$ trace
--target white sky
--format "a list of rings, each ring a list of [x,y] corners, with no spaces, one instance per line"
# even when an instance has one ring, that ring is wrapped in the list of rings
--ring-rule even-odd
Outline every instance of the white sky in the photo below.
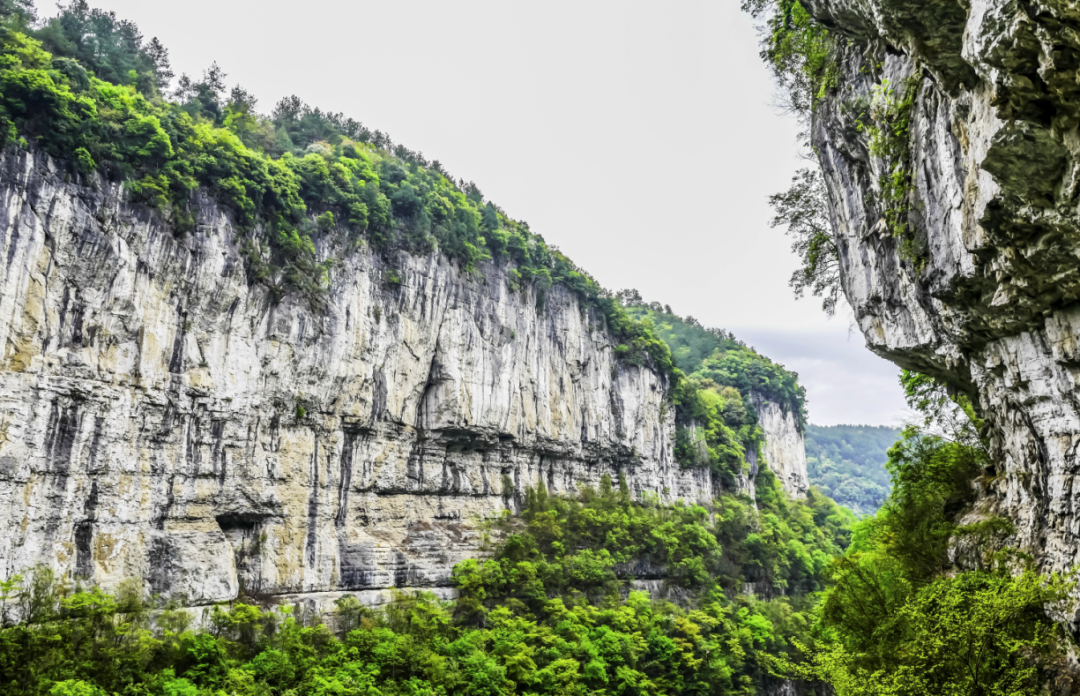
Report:
[[[203,0],[168,3],[139,0],[99,0],[90,3],[137,22],[146,37],[158,36],[169,49],[175,72],[199,75],[213,60],[260,100],[259,110],[268,113],[279,98],[294,93],[313,106],[343,112],[444,164],[456,176],[475,181],[487,197],[530,226],[612,290],[630,287],[710,326],[726,327],[767,355],[799,373],[809,393],[811,421],[819,424],[858,423],[894,425],[904,410],[895,367],[867,351],[857,330],[849,337],[850,318],[825,319],[815,298],[796,302],[786,283],[797,263],[782,232],[768,228],[767,196],[784,189],[799,166],[796,122],[773,108],[774,86],[759,59],[756,33],[735,0],[520,2],[465,0],[346,1],[310,0],[306,2]]]

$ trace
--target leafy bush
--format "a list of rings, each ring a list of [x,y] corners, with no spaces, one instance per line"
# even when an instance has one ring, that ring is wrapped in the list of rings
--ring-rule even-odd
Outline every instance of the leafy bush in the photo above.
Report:
[[[970,404],[962,396],[947,398],[943,385],[927,377],[904,372],[903,381],[911,406],[927,416],[922,426],[910,426],[888,453],[893,491],[879,513],[855,526],[853,543],[837,563],[817,613],[816,642],[802,645],[804,659],[795,663],[782,657],[777,663],[785,674],[828,682],[840,696],[928,694],[1042,694],[1065,661],[1067,634],[1047,615],[1047,609],[1061,610],[1076,586],[1072,577],[1055,574],[1039,575],[1028,558],[1004,545],[1014,531],[1009,521],[983,516],[983,521],[965,525],[958,523],[977,501],[973,480],[985,473],[991,462],[977,435]],[[967,543],[976,555],[958,569],[952,551]]]
[[[784,105],[805,120],[827,91],[836,87],[839,75],[835,52],[836,38],[823,26],[816,21],[800,0],[742,0],[742,8],[756,18],[763,18],[765,22],[762,44],[761,57],[772,70],[775,78],[783,90]]]

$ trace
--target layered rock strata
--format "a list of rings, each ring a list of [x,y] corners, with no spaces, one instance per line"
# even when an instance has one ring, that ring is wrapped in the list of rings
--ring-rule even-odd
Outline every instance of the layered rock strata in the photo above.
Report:
[[[541,310],[530,290],[512,291],[506,269],[492,265],[468,274],[441,256],[379,255],[362,248],[337,263],[323,310],[291,297],[275,305],[264,287],[249,284],[230,216],[207,200],[200,206],[194,231],[181,235],[154,212],[126,203],[121,187],[101,180],[80,187],[39,153],[10,150],[0,160],[0,342],[0,576],[9,577],[42,562],[67,578],[110,587],[127,578],[142,579],[148,591],[198,604],[252,594],[326,603],[347,591],[377,602],[391,587],[449,587],[452,564],[479,551],[478,520],[521,507],[524,490],[543,481],[549,491],[562,494],[622,474],[634,494],[654,493],[666,500],[706,501],[718,492],[707,470],[684,471],[672,457],[673,415],[663,378],[649,369],[618,363],[602,320],[556,286]]]
[[[1077,447],[1080,443],[1080,226],[1080,130],[1080,12],[1074,3],[1055,0],[972,0],[962,3],[901,0],[803,0],[813,13],[841,38],[837,86],[817,107],[811,134],[826,176],[844,289],[870,349],[900,365],[943,377],[955,388],[972,396],[988,422],[996,468],[987,478],[978,515],[1005,515],[1018,526],[1013,542],[1033,553],[1046,569],[1065,569],[1080,560],[1080,527]],[[898,144],[874,129],[874,122],[896,124],[904,137]],[[909,176],[910,186],[889,187]]]

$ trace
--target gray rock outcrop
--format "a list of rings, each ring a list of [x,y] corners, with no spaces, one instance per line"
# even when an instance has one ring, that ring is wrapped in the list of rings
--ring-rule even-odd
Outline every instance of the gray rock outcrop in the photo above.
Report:
[[[273,304],[265,287],[249,284],[230,215],[207,200],[200,206],[194,231],[179,236],[160,215],[125,202],[122,188],[99,179],[94,188],[71,183],[44,155],[9,149],[0,160],[0,346],[0,576],[7,577],[44,562],[64,577],[109,587],[135,577],[155,593],[197,604],[233,598],[242,593],[324,604],[348,591],[377,602],[391,587],[449,588],[452,564],[479,551],[478,520],[521,508],[525,488],[543,481],[550,492],[565,493],[623,474],[633,494],[654,493],[666,500],[708,501],[718,492],[708,470],[683,470],[673,458],[674,416],[664,379],[650,369],[618,363],[602,318],[583,309],[567,291],[554,287],[540,311],[530,290],[511,291],[506,269],[492,265],[468,274],[441,256],[380,255],[361,248],[335,266],[324,311],[292,298]]]
[[[870,349],[900,365],[941,377],[973,398],[990,425],[990,442],[999,468],[982,481],[983,496],[977,515],[1005,515],[1017,525],[1015,543],[1034,554],[1046,569],[1064,569],[1080,560],[1080,519],[1075,488],[1080,438],[1080,306],[1080,198],[1080,81],[1080,12],[1075,3],[1059,1],[972,0],[964,3],[911,0],[805,0],[815,16],[843,37],[836,90],[817,107],[811,134],[823,165],[842,269],[843,286]],[[902,143],[874,137],[873,118],[898,124],[906,115],[909,129]],[[908,190],[889,189],[888,180],[899,172],[911,175]],[[897,207],[906,211],[906,228],[893,224]]]
[[[757,413],[763,430],[766,434],[764,445],[762,449],[765,460],[769,468],[777,477],[786,492],[795,497],[803,497],[809,489],[804,433],[794,412],[785,409],[778,403],[768,400],[756,393],[752,393],[750,400]]]

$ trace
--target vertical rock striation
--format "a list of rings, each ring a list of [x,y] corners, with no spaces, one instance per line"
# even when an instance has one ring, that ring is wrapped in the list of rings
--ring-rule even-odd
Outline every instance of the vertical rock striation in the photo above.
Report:
[[[1077,450],[1080,443],[1080,305],[1080,170],[1077,165],[1080,148],[1080,12],[1074,3],[1055,0],[973,0],[964,3],[903,0],[804,0],[815,15],[841,37],[838,87],[817,107],[811,135],[822,162],[829,193],[844,288],[870,349],[902,366],[937,375],[973,397],[990,425],[990,438],[998,468],[984,482],[979,514],[1002,514],[1017,524],[1016,543],[1034,554],[1046,569],[1065,569],[1080,560],[1080,517],[1077,510]],[[883,151],[866,126],[876,110],[905,109],[904,96],[911,96],[909,136],[897,151]],[[883,183],[899,170],[910,174],[910,190],[905,191],[906,230],[888,224],[889,209],[898,206]]]
[[[781,405],[756,394],[752,394],[750,400],[757,413],[766,438],[762,453],[769,468],[777,477],[786,492],[793,497],[803,497],[809,489],[804,433],[794,412],[784,410]]]
[[[709,501],[717,492],[709,471],[682,469],[672,456],[674,421],[664,379],[649,369],[618,363],[604,323],[557,286],[540,311],[530,291],[511,291],[506,269],[491,266],[469,275],[441,256],[379,255],[360,249],[336,266],[324,311],[292,298],[275,305],[264,287],[249,284],[228,213],[205,200],[194,231],[180,236],[155,213],[126,203],[121,188],[99,179],[94,188],[75,185],[38,153],[10,151],[0,159],[0,248],[4,262],[0,290],[0,574],[5,578],[44,562],[65,577],[107,586],[138,577],[155,593],[197,604],[259,594],[325,602],[349,591],[374,602],[387,587],[448,588],[453,563],[478,552],[477,520],[522,506],[524,489],[543,482],[550,492],[565,493],[622,474],[634,494],[649,492],[668,500]]]

